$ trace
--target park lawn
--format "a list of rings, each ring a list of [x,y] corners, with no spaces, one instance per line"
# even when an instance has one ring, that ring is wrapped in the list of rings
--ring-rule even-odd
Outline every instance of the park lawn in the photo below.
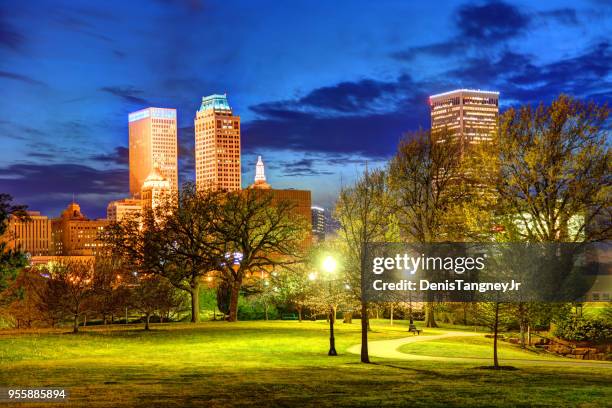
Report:
[[[484,358],[491,359],[493,352],[493,339],[483,337],[451,337],[423,342],[412,343],[401,346],[399,350],[404,353],[438,357]],[[569,361],[565,358],[559,357],[543,352],[537,352],[530,350],[523,350],[518,346],[499,340],[498,343],[498,356],[502,364],[506,360],[518,359],[525,360],[546,360]]]
[[[476,369],[477,364],[372,360],[377,364],[360,364],[358,356],[347,354],[345,349],[360,342],[359,323],[336,325],[338,357],[327,357],[328,327],[325,322],[209,322],[196,325],[184,324],[153,325],[152,332],[143,332],[139,326],[88,328],[78,335],[51,330],[34,333],[0,332],[0,384],[4,386],[52,386],[69,388],[71,394],[70,401],[56,406],[119,407],[211,406],[216,407],[245,406],[315,406],[319,407],[358,406],[570,406],[603,407],[612,399],[612,369],[585,367],[540,367],[536,364],[509,373]],[[372,325],[371,340],[393,339],[406,336],[406,325],[397,323],[392,326],[376,320]],[[49,402],[29,406],[51,407]]]

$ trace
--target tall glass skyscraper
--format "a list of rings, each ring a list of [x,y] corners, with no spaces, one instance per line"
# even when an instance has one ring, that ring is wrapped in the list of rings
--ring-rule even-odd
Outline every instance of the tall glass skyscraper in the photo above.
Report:
[[[201,190],[216,190],[233,191],[241,189],[240,117],[234,115],[228,103],[226,95],[214,94],[203,98],[194,120],[195,138],[196,187]]]
[[[177,134],[177,128],[176,109],[150,107],[136,112],[130,113],[128,118],[129,122],[129,173],[130,193],[134,196],[140,197],[142,186],[156,164],[161,174],[169,180],[172,191],[178,191]]]

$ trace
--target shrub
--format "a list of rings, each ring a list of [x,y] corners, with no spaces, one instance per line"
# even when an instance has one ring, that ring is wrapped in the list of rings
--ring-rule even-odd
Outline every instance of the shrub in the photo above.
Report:
[[[555,322],[556,326],[553,333],[556,337],[571,341],[579,341],[604,342],[612,338],[612,324],[608,321],[597,318],[590,318],[573,315],[568,315],[561,318]]]

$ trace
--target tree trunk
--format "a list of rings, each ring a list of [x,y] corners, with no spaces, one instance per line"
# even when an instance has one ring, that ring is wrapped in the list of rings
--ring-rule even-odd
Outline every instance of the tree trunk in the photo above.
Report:
[[[237,321],[237,314],[239,295],[240,291],[241,283],[240,281],[233,281],[232,284],[231,290],[230,303],[228,321],[233,322]]]
[[[390,325],[393,325],[394,313],[394,305],[395,304],[391,303],[390,308]]]
[[[368,310],[368,306],[366,302],[362,300],[361,305],[361,363],[370,363],[369,357],[368,346],[368,333],[369,327]]]
[[[494,366],[496,369],[499,368],[498,355],[498,349],[497,345],[498,339],[498,335],[499,313],[499,302],[496,302],[495,311],[494,332]]]
[[[301,305],[299,305],[296,307],[298,314],[298,320],[301,324],[302,320],[302,309],[303,309]]]
[[[265,320],[267,321],[269,320],[268,311],[268,307],[267,303],[264,304]]]
[[[530,326],[528,323],[527,328],[527,335],[528,345],[531,346],[532,344],[531,333]]]
[[[79,329],[78,328],[78,312],[77,312],[75,313],[74,314],[73,332],[74,333],[78,333]]]
[[[190,282],[190,286],[191,292],[190,291],[191,300],[191,323],[198,323],[200,319],[199,312],[200,312],[199,307],[199,281],[197,277]]]
[[[149,323],[150,318],[150,314],[148,312],[145,317],[145,330],[150,330]]]
[[[435,320],[434,311],[434,303],[432,302],[427,302],[426,307],[426,327],[431,328],[437,328],[438,326]]]
[[[343,323],[353,324],[352,323],[352,316],[353,312],[346,312],[343,317]]]

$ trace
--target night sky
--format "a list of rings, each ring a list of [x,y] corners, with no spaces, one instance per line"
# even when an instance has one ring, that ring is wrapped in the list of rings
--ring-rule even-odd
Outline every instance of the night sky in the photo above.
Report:
[[[270,185],[279,188],[300,188],[313,190],[313,204],[331,207],[341,183],[350,183],[365,165],[380,165],[393,153],[403,132],[429,127],[427,96],[462,87],[500,91],[501,109],[520,103],[548,102],[561,92],[608,103],[612,96],[612,1],[441,2],[377,1],[269,1],[70,1],[1,1],[0,6],[0,191],[12,194],[16,201],[55,218],[74,195],[87,216],[103,218],[108,201],[128,196],[127,113],[149,106],[177,108],[179,121],[179,161],[181,182],[195,178],[193,163],[193,118],[203,95],[227,92],[229,103],[242,120],[243,187],[252,182],[257,154],[263,156]]]

